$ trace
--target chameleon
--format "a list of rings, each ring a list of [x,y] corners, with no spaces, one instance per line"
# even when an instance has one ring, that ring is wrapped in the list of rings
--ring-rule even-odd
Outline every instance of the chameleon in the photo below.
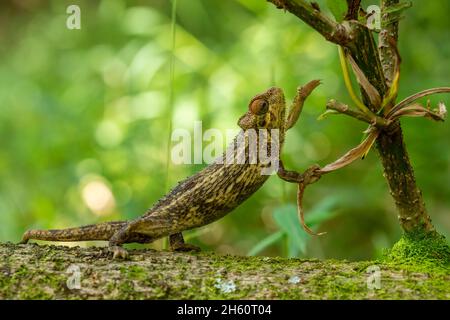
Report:
[[[304,101],[319,84],[320,80],[314,80],[297,89],[297,93],[287,114],[284,92],[281,88],[272,87],[250,99],[247,112],[238,120],[238,125],[241,129],[238,134],[222,155],[203,169],[177,184],[169,193],[159,200],[141,216],[133,220],[125,221],[115,221],[57,230],[29,230],[24,233],[21,243],[26,244],[29,240],[60,241],[109,241],[109,251],[113,254],[113,258],[128,258],[128,251],[121,246],[126,243],[150,243],[157,239],[168,236],[170,249],[174,251],[199,251],[198,247],[185,243],[182,232],[209,224],[225,216],[256,192],[269,178],[270,174],[262,174],[262,170],[268,168],[268,163],[260,160],[252,161],[244,157],[243,163],[230,163],[226,161],[231,156],[237,157],[239,152],[249,152],[250,140],[246,134],[252,129],[257,130],[266,129],[267,135],[256,135],[256,144],[271,150],[274,129],[278,129],[278,144],[280,153],[284,142],[286,131],[296,123],[303,108]],[[301,183],[307,175],[312,176],[317,168],[313,168],[302,174],[285,169],[279,155],[276,174],[285,181]],[[238,141],[242,141],[245,148],[236,148]]]

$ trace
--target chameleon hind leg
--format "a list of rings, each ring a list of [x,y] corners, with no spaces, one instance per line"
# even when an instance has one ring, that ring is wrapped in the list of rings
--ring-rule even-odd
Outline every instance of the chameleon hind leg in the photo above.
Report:
[[[109,246],[110,250],[113,254],[113,258],[121,258],[126,259],[128,256],[128,252],[121,246],[125,243],[133,242],[144,243],[149,243],[157,239],[165,236],[169,236],[170,249],[173,251],[199,251],[200,249],[194,245],[186,244],[181,233],[174,230],[173,221],[170,220],[168,216],[156,216],[150,215],[145,217],[136,219],[128,224],[113,235],[109,240]]]
[[[132,222],[128,227],[135,233],[144,235],[149,234],[153,235],[153,240],[167,236],[169,237],[169,246],[171,251],[200,251],[200,247],[185,243],[181,230],[182,231],[190,228],[186,226],[174,223],[174,219],[170,214],[159,215],[149,214]]]
[[[139,234],[134,234],[129,232],[129,228],[125,228],[114,234],[111,238],[109,242],[109,250],[113,255],[113,259],[126,259],[130,256],[128,252],[122,245],[125,243],[133,242],[140,243],[148,243],[152,242],[156,239],[154,238]],[[191,244],[185,243],[182,233],[177,233],[169,235],[170,251],[181,252],[196,251],[200,251],[200,248],[196,246]]]
[[[185,243],[183,236],[181,232],[169,235],[169,240],[170,250],[173,251],[185,252],[190,251],[200,251],[200,247],[191,244]]]
[[[153,242],[156,238],[142,234],[136,233],[132,231],[129,224],[123,228],[115,233],[109,240],[109,250],[113,255],[113,259],[126,259],[130,256],[128,252],[122,245],[126,243],[149,243]]]

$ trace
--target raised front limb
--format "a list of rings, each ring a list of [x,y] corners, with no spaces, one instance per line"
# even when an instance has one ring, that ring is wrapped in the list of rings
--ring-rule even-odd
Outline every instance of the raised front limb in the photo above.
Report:
[[[282,180],[293,183],[305,183],[309,184],[315,182],[320,179],[321,175],[320,170],[320,166],[314,165],[306,170],[304,173],[299,173],[295,171],[286,170],[283,163],[281,159],[279,161],[279,166],[277,174]]]
[[[290,108],[285,127],[287,130],[294,126],[298,119],[302,111],[304,103],[306,99],[315,88],[320,84],[320,80],[312,80],[305,85],[297,89],[297,93]]]

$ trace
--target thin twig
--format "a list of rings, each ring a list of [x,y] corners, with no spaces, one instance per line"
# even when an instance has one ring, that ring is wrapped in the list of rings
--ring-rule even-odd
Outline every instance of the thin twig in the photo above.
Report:
[[[329,110],[333,110],[343,114],[347,115],[356,119],[362,121],[379,128],[383,128],[387,127],[390,123],[389,121],[381,117],[374,115],[372,117],[356,110],[351,109],[349,106],[333,99],[330,99],[325,107]]]
[[[386,116],[386,118],[390,118],[392,114],[415,101],[416,100],[429,95],[440,93],[450,93],[450,87],[439,87],[437,88],[433,88],[422,91],[412,95],[406,98],[393,107],[390,111]]]

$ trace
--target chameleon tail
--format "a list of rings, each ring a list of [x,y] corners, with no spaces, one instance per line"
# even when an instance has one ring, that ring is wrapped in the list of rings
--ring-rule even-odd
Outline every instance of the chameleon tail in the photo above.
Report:
[[[125,221],[118,221],[116,222],[109,222],[93,225],[88,225],[76,228],[72,228],[55,230],[30,230],[24,233],[21,243],[25,244],[31,239],[37,240],[54,241],[80,241],[103,240],[109,240],[113,234],[120,230],[129,223]]]

